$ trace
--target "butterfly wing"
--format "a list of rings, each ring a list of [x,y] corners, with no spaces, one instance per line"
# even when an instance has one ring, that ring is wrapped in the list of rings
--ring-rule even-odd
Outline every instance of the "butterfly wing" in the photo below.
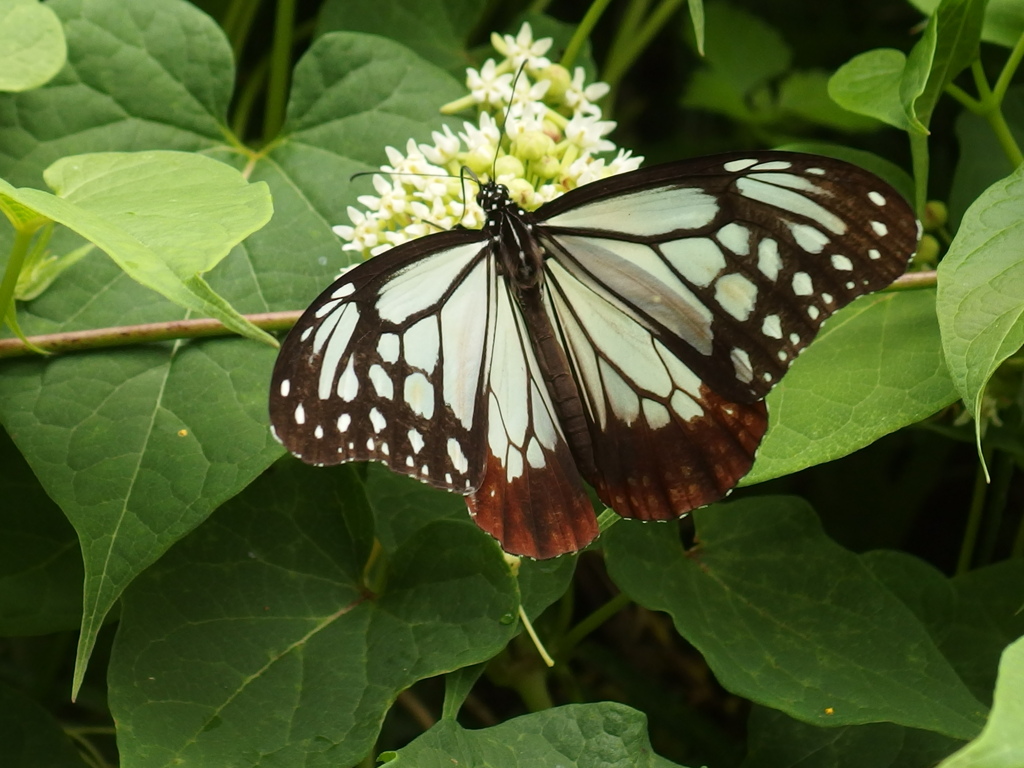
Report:
[[[879,178],[844,162],[799,154],[767,152],[714,157],[655,167],[580,187],[537,211],[538,231],[547,253],[548,312],[561,335],[586,407],[597,467],[587,477],[604,501],[625,516],[665,520],[722,497],[748,470],[767,424],[762,399],[812,339],[826,318],[858,296],[885,286],[903,272],[917,241],[916,220],[904,200]]]
[[[497,539],[506,552],[538,558],[547,558],[581,549],[598,536],[596,516],[567,443],[520,310],[506,281],[498,280],[495,285],[496,290],[486,383],[486,467],[480,487],[466,501],[477,524]]]
[[[462,230],[438,234],[388,251],[347,272],[311,304],[283,343],[271,382],[270,413],[275,435],[294,455],[315,466],[370,459],[437,487],[464,494],[478,525],[498,539],[506,551],[543,558],[582,548],[597,536],[596,518],[560,426],[526,332],[523,318],[504,279],[498,275],[492,247],[483,232]]]
[[[437,234],[394,249],[350,270],[320,295],[304,313],[283,344],[271,379],[270,414],[276,437],[293,453],[309,464],[327,465],[356,460],[374,460],[435,486],[467,494],[482,483],[486,448],[476,427],[483,404],[489,306],[494,302],[493,259],[488,241],[482,232],[460,230]]]

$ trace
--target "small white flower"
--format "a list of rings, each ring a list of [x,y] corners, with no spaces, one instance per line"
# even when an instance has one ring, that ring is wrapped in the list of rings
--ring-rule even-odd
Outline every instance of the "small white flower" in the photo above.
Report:
[[[611,161],[607,165],[608,176],[624,173],[638,169],[644,160],[643,156],[632,156],[631,150],[620,149],[616,157]]]
[[[477,103],[494,107],[501,107],[508,102],[511,97],[513,75],[509,73],[499,74],[494,59],[488,59],[479,71],[471,68],[467,68],[467,85],[473,98]]]
[[[460,138],[453,133],[450,127],[446,123],[443,127],[443,133],[434,131],[431,135],[435,145],[420,144],[419,148],[428,161],[440,167],[455,159],[461,148]]]
[[[506,135],[513,139],[528,131],[543,131],[544,121],[548,113],[548,107],[541,102],[529,102],[513,103],[509,108],[505,129]]]
[[[576,114],[593,114],[600,115],[600,109],[595,103],[610,91],[610,86],[602,82],[594,82],[588,86],[584,86],[585,76],[585,69],[577,66],[574,70],[571,82],[567,88],[563,98],[566,105]]]
[[[602,138],[613,130],[616,124],[612,121],[601,121],[598,116],[577,114],[572,117],[568,122],[565,129],[565,138],[585,152],[594,153],[610,152],[616,148],[613,143]]]
[[[511,62],[513,71],[517,71],[525,61],[528,68],[535,71],[550,66],[551,62],[544,55],[550,48],[553,42],[552,38],[544,38],[534,41],[532,34],[532,29],[529,23],[524,23],[514,38],[510,35],[492,36],[492,44]]]

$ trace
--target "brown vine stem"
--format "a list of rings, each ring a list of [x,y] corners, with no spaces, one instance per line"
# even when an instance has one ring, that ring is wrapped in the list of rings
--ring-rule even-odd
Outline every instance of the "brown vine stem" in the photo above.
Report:
[[[34,336],[27,338],[30,343],[50,353],[62,353],[189,338],[234,335],[220,321],[204,318],[66,332]],[[288,311],[253,314],[244,316],[259,328],[268,331],[278,331],[290,329],[301,315],[301,311]],[[0,359],[25,356],[33,353],[19,338],[0,339]]]
[[[188,338],[199,338],[234,334],[220,322],[212,319],[195,319],[67,332],[27,337],[31,344],[50,353],[63,353]],[[245,315],[247,319],[260,328],[267,331],[282,331],[290,329],[302,314],[301,310]],[[889,290],[907,290],[934,287],[937,274],[932,270],[905,274],[893,283]],[[0,359],[27,356],[34,352],[18,338],[0,339]]]

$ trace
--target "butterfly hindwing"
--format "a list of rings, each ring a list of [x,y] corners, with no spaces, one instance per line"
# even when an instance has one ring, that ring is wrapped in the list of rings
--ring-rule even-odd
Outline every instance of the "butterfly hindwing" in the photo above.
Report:
[[[594,471],[585,475],[603,501],[624,516],[649,520],[674,518],[685,512],[722,498],[748,470],[767,425],[764,403],[730,402],[711,389],[654,334],[613,303],[554,262],[549,262],[549,310],[564,342],[589,420]]]
[[[504,280],[497,285],[491,326],[485,394],[486,404],[481,425],[486,427],[486,467],[482,483],[466,501],[478,525],[499,540],[507,552],[545,558],[584,547],[598,535],[596,518],[565,437],[535,353],[524,318]]]

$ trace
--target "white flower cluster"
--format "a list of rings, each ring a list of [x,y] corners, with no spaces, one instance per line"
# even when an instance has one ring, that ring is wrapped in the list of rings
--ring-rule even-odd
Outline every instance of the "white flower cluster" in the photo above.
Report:
[[[408,142],[404,153],[387,146],[388,163],[372,179],[377,194],[360,196],[357,201],[366,209],[347,208],[352,224],[335,226],[334,231],[348,242],[343,248],[371,256],[423,235],[460,225],[467,228],[480,228],[485,219],[475,200],[475,190],[467,193],[461,176],[464,166],[481,178],[491,178],[508,187],[514,199],[529,211],[575,187],[599,179],[638,168],[643,159],[621,149],[611,161],[597,155],[614,152],[617,146],[606,138],[616,123],[602,119],[596,101],[609,92],[606,83],[585,84],[585,71],[579,66],[572,73],[544,57],[553,42],[548,38],[534,40],[530,24],[524,24],[516,36],[492,34],[492,44],[505,58],[501,61],[487,60],[479,70],[467,69],[468,95],[443,107],[442,112],[451,114],[475,107],[479,113],[477,123],[466,122],[457,134],[448,127],[432,134],[433,145]]]

